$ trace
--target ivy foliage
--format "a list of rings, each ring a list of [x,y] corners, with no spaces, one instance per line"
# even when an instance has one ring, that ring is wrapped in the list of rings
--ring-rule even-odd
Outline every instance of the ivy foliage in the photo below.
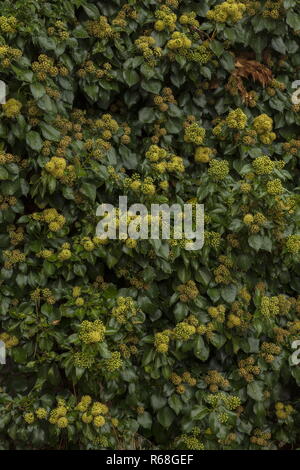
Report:
[[[0,365],[0,449],[275,449],[299,447],[300,411],[299,397],[300,371],[292,357],[300,329],[299,141],[300,103],[298,92],[300,76],[300,6],[293,0],[232,0],[220,1],[162,0],[94,1],[84,0],[2,0],[0,22],[0,78],[6,85],[6,102],[0,105],[0,339],[6,345],[7,365]],[[96,209],[102,202],[118,206],[119,195],[127,195],[129,204],[200,203],[205,205],[205,245],[198,251],[187,250],[186,240],[103,240],[96,236]]]

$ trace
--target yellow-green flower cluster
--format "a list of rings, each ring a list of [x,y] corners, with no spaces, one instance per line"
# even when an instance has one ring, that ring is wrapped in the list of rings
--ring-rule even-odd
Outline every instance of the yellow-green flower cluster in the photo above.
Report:
[[[19,101],[13,98],[12,98],[2,105],[2,106],[4,114],[7,118],[16,118],[20,113],[22,107],[22,103]]]
[[[183,33],[177,31],[173,33],[172,34],[171,38],[167,43],[167,47],[172,50],[176,50],[187,49],[191,48],[192,44],[192,41]]]
[[[205,231],[204,236],[205,240],[205,244],[212,248],[216,248],[215,249],[219,248],[219,247],[221,243],[221,234],[217,232],[209,231]]]
[[[209,161],[209,166],[208,173],[212,178],[215,182],[221,181],[225,179],[229,173],[229,164],[227,160],[214,160],[216,159]]]
[[[38,408],[35,412],[36,415],[38,419],[46,419],[48,415],[48,411],[44,408]]]
[[[185,25],[189,25],[193,26],[197,28],[199,27],[199,23],[196,19],[196,13],[193,11],[189,12],[185,12],[180,16],[179,20],[180,24]]]
[[[175,327],[172,333],[174,339],[182,341],[187,341],[196,333],[196,329],[195,326],[191,325],[186,322],[179,322]]]
[[[254,215],[253,215],[249,213],[244,216],[243,221],[249,228],[251,233],[257,233],[266,222],[266,217],[261,213],[259,212]]]
[[[286,248],[288,252],[294,254],[298,254],[300,251],[300,235],[292,235],[288,237],[286,241]]]
[[[216,153],[215,149],[214,149],[207,147],[197,147],[195,151],[194,158],[196,163],[208,163],[215,154]]]
[[[3,253],[5,259],[4,268],[7,269],[11,269],[14,265],[15,264],[24,262],[26,258],[26,255],[16,248],[15,250],[5,250]]]
[[[169,332],[167,331],[165,332],[160,332],[155,334],[154,344],[156,351],[160,353],[164,353],[168,352],[170,338],[169,336]]]
[[[261,114],[255,118],[253,122],[253,126],[258,135],[261,142],[267,145],[271,144],[276,138],[276,133],[272,132],[273,126],[273,120],[266,114]]]
[[[9,349],[18,345],[19,343],[19,341],[17,337],[6,332],[0,334],[0,341],[2,341],[5,343],[5,347],[8,349]]]
[[[62,177],[67,164],[65,159],[60,157],[52,157],[50,161],[45,165],[45,169],[53,176],[58,179]]]
[[[33,424],[35,420],[35,417],[33,413],[31,412],[26,412],[28,413],[24,413],[23,417],[26,423],[29,424]]]
[[[160,95],[155,95],[153,99],[154,104],[158,107],[160,111],[165,112],[169,109],[169,107],[168,103],[174,104],[178,103],[174,97],[172,89],[169,87],[164,87],[162,90]],[[165,128],[164,127],[160,127],[160,124],[154,124],[155,134],[151,139],[153,143],[158,143],[159,139],[163,136],[165,136],[167,132]]]
[[[120,323],[123,324],[127,322],[130,318],[136,316],[137,312],[137,308],[135,303],[133,299],[130,297],[118,297],[117,302],[117,306],[113,308],[112,312],[112,316]]]
[[[123,366],[123,359],[122,361],[120,352],[116,351],[111,353],[111,357],[107,359],[104,360],[104,369],[108,372],[114,372],[119,369]]]
[[[56,301],[56,300],[52,292],[49,288],[39,289],[41,288],[36,288],[30,295],[31,299],[35,302],[39,302],[42,300],[46,301],[48,304],[53,305]]]
[[[56,78],[59,74],[62,76],[67,76],[69,73],[68,69],[64,66],[58,66],[54,64],[54,59],[50,57],[45,54],[38,55],[38,60],[33,62],[31,66],[33,71],[37,73],[37,77],[39,81],[45,81],[48,76],[52,78]]]
[[[8,229],[9,236],[11,241],[11,244],[15,246],[21,243],[24,239],[24,231],[23,227],[9,226]],[[8,201],[8,203],[11,202],[13,201]],[[1,200],[1,195],[0,197],[0,202]],[[0,209],[1,207],[2,203],[1,205],[0,203]],[[10,204],[13,205],[15,204]]]
[[[78,403],[75,408],[75,410],[77,410],[83,412],[87,411],[88,407],[90,406],[92,402],[92,398],[88,395],[84,395],[86,396],[82,396],[81,400]]]
[[[208,313],[212,319],[218,322],[223,323],[225,319],[225,311],[226,309],[224,305],[221,304],[216,307],[209,307],[208,309]],[[216,282],[221,281],[218,279],[216,279]]]
[[[194,299],[198,296],[199,292],[199,291],[194,281],[190,280],[186,283],[178,286],[177,289],[180,294],[179,299],[180,297],[180,301],[185,302],[187,302]]]
[[[70,259],[72,255],[72,253],[70,249],[70,244],[68,243],[64,243],[61,248],[60,252],[58,254],[58,260],[60,261],[64,261]]]
[[[206,132],[205,133],[205,129],[201,127],[198,123],[194,122],[185,127],[184,140],[185,142],[189,143],[193,143],[197,145],[202,145],[204,141]]]
[[[53,250],[48,249],[45,249],[41,250],[41,251],[37,253],[37,257],[42,257],[40,258],[46,259],[52,256],[53,254]]]
[[[61,40],[65,40],[69,38],[70,35],[68,31],[67,30],[67,26],[64,22],[59,20],[54,23],[54,26],[50,26],[47,30],[49,36],[55,36]]]
[[[279,305],[279,301],[278,297],[275,296],[271,297],[263,296],[261,300],[261,303],[260,310],[263,316],[271,318],[272,317],[274,317],[280,313]]]
[[[266,447],[270,444],[271,434],[270,432],[264,431],[257,429],[254,430],[254,435],[250,437],[250,442],[257,445],[261,447]]]
[[[174,31],[176,27],[177,16],[172,11],[168,6],[164,5],[161,8],[155,11],[155,16],[157,19],[154,25],[155,30],[158,31],[162,31],[166,29],[170,31]]]
[[[60,399],[58,399],[58,406],[50,411],[49,420],[50,424],[55,424],[58,428],[62,429],[67,427],[69,423],[68,416],[67,418],[68,409],[64,400]]]
[[[105,140],[109,140],[111,139],[113,134],[117,132],[119,128],[119,124],[116,120],[112,118],[111,114],[103,114],[99,120],[98,118],[95,122],[95,127],[102,130],[102,138]]]
[[[212,52],[209,47],[209,42],[205,42],[200,45],[197,45],[192,48],[182,49],[179,50],[180,55],[185,56],[188,61],[197,62],[200,64],[205,64],[211,60],[213,56]]]
[[[16,48],[12,48],[6,45],[0,45],[0,53],[1,63],[2,67],[7,68],[10,66],[12,61],[17,59],[21,57],[22,56],[22,52],[21,50]]]
[[[281,16],[285,14],[285,6],[283,0],[267,0],[264,4],[264,8],[262,12],[262,16],[268,18],[268,17],[275,20],[280,18]]]
[[[0,16],[0,30],[5,33],[15,33],[17,30],[17,19],[13,16],[5,17],[7,16]]]
[[[87,22],[86,26],[87,30],[90,35],[90,36],[95,37],[99,39],[108,39],[114,36],[114,31],[110,24],[109,24],[108,20],[106,16],[101,16],[96,20]]]
[[[246,127],[247,121],[247,117],[245,113],[239,108],[235,109],[237,110],[232,110],[228,115],[226,119],[226,123],[229,128],[235,129],[242,130]]]
[[[149,36],[140,36],[135,42],[135,44],[138,50],[142,52],[144,58],[147,62],[149,66],[154,67],[156,64],[158,58],[162,56],[162,51],[160,47],[156,47],[155,44],[155,40],[153,37]]]
[[[191,436],[184,434],[180,436],[179,441],[183,443],[187,450],[204,450],[205,448],[203,443],[195,436]]]
[[[260,374],[261,370],[259,366],[255,365],[255,359],[251,356],[247,358],[239,361],[238,364],[238,373],[247,383],[251,383],[255,378],[257,376]]]
[[[65,223],[65,217],[57,212],[57,210],[53,208],[49,209],[45,209],[43,212],[39,213],[35,213],[30,216],[35,220],[46,222],[48,225],[49,230],[55,232],[59,231],[64,225]]]
[[[263,342],[261,346],[261,355],[266,362],[270,363],[274,361],[276,356],[280,354],[282,350],[281,346],[278,345],[274,343],[268,342]]]
[[[279,195],[283,193],[284,192],[284,188],[279,178],[277,178],[267,182],[266,187],[267,193],[271,195]]]
[[[132,178],[127,178],[125,183],[127,187],[129,187],[132,191],[137,192],[141,192],[146,195],[150,196],[154,195],[156,191],[156,187],[153,183],[153,178],[147,176],[144,180],[140,180],[140,175],[133,175]]]
[[[209,389],[211,393],[216,393],[218,392],[220,387],[225,389],[229,387],[229,381],[223,377],[221,373],[216,370],[209,370],[207,374],[204,378],[204,381],[209,385]]]
[[[219,413],[218,413],[217,417],[218,421],[222,424],[226,424],[227,423],[229,419],[229,415],[227,413],[223,412]]]
[[[83,396],[79,403],[77,405],[75,409],[81,412],[81,421],[86,424],[92,423],[97,428],[102,427],[106,422],[106,421],[103,415],[107,415],[109,410],[107,406],[102,403],[97,401],[93,402],[90,396]]]
[[[84,343],[90,344],[91,343],[103,342],[105,335],[106,328],[102,322],[101,320],[96,320],[92,322],[85,320],[80,325],[80,329],[79,336],[80,340]]]
[[[95,245],[93,241],[92,241],[90,237],[83,237],[80,242],[84,249],[89,252],[94,250],[95,249]]]
[[[281,402],[277,402],[275,405],[275,411],[276,415],[279,420],[286,420],[289,416],[295,412],[294,408],[290,405],[285,405],[285,404]]]
[[[232,281],[232,277],[230,271],[227,266],[223,265],[225,264],[221,264],[216,268],[214,270],[215,282],[218,284],[223,284],[227,285],[231,283]]]
[[[164,149],[156,145],[151,145],[146,153],[146,157],[151,163],[152,168],[157,172],[161,174],[165,172],[178,172],[182,173],[185,169],[182,158],[178,156],[171,154]]]
[[[230,22],[235,23],[241,20],[247,7],[245,5],[237,0],[227,0],[220,4],[216,6],[211,10],[208,11],[206,15],[208,19],[221,23]]]
[[[82,352],[75,352],[74,355],[74,364],[76,367],[85,368],[91,368],[95,362],[95,358],[93,354],[92,353],[84,352],[80,351]]]
[[[252,163],[254,170],[257,175],[268,175],[272,173],[276,167],[276,162],[271,160],[269,156],[262,156],[255,158],[255,159]]]
[[[234,410],[238,408],[241,404],[241,400],[239,397],[232,395],[227,394],[223,392],[219,392],[215,394],[211,394],[207,395],[206,400],[209,404],[215,408],[216,407],[222,404],[229,410]]]
[[[187,384],[191,386],[195,386],[197,382],[197,380],[193,377],[192,376],[190,372],[186,371],[180,376],[173,372],[170,377],[170,381],[175,385],[178,386],[182,384],[182,382]]]
[[[111,64],[107,62],[102,65],[102,68],[98,68],[98,67],[93,61],[89,60],[82,64],[80,69],[77,72],[78,77],[83,78],[87,76],[98,79],[112,80],[113,76],[111,73],[112,66]]]

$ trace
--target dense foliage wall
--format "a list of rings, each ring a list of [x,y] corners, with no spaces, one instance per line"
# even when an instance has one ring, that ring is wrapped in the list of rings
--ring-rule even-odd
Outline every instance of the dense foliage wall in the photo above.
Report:
[[[299,400],[300,368],[291,358],[300,329],[299,204],[300,102],[295,81],[300,79],[300,3],[293,0],[255,1],[127,0],[95,1],[83,0],[3,0],[0,6],[0,78],[6,85],[6,103],[1,105],[0,138],[0,264],[1,339],[6,345],[7,365],[0,365],[0,449],[173,449],[274,449],[299,447],[300,405]],[[118,204],[119,195],[127,195],[129,203],[203,203],[205,207],[205,245],[200,251],[185,250],[186,240],[102,240],[95,236],[97,206],[102,203]]]

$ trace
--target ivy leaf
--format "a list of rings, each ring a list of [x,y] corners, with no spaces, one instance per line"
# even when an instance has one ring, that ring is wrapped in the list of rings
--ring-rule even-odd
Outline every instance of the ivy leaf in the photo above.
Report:
[[[43,142],[39,134],[35,131],[31,131],[27,133],[26,138],[26,142],[29,147],[34,150],[39,151],[42,149],[43,143]]]
[[[40,127],[42,131],[43,137],[48,140],[55,141],[59,141],[61,133],[52,126],[44,122],[40,122]]]
[[[80,192],[86,196],[89,199],[93,201],[95,201],[96,197],[96,188],[95,184],[87,182],[83,183],[80,189]]]
[[[124,70],[123,73],[123,77],[128,86],[131,87],[137,83],[139,82],[140,78],[138,73],[134,70]]]
[[[170,398],[169,396],[168,403],[169,405],[176,414],[177,415],[179,414],[183,407],[183,405],[182,401],[178,395],[177,394],[173,394]]]
[[[157,80],[152,79],[147,81],[143,80],[141,83],[141,86],[144,90],[154,94],[159,94],[162,87],[162,86],[161,82]]]
[[[167,403],[167,399],[166,398],[156,394],[153,394],[151,397],[150,401],[151,401],[152,408],[156,411],[162,408]]]
[[[253,399],[257,401],[262,401],[264,397],[263,390],[264,390],[264,386],[263,382],[257,381],[253,381],[247,385],[247,394]]]
[[[251,235],[248,239],[248,243],[250,247],[254,249],[255,251],[259,251],[261,249],[263,242],[263,240],[261,236],[259,235]]]
[[[191,418],[194,420],[199,420],[199,421],[203,419],[208,415],[210,411],[208,408],[201,405],[197,405],[193,407],[191,411]]]
[[[43,96],[45,95],[46,91],[44,86],[40,83],[34,83],[30,85],[30,88],[31,92],[36,100],[37,100]]]
[[[221,290],[221,295],[224,300],[229,303],[235,302],[233,301],[235,300],[237,293],[237,288],[234,284],[230,284],[230,285],[222,287]]]
[[[160,424],[165,428],[169,428],[174,420],[176,416],[174,412],[167,406],[158,411],[157,418]]]
[[[152,418],[150,414],[151,413],[145,412],[141,415],[139,415],[137,420],[140,425],[144,428],[147,429],[151,429],[152,425]]]
[[[295,12],[291,10],[287,12],[286,20],[287,24],[295,31],[299,31],[300,29],[300,15],[295,13]]]

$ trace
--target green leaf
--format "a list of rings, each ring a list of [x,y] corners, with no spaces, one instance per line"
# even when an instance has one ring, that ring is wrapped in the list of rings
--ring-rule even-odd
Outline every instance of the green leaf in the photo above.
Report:
[[[287,24],[295,31],[299,31],[300,29],[300,15],[295,13],[295,12],[291,10],[287,12],[286,20]]]
[[[9,174],[7,170],[2,166],[0,166],[0,180],[5,180],[9,178]]]
[[[42,131],[43,137],[48,140],[55,141],[59,141],[61,135],[59,131],[57,130],[52,126],[44,122],[40,122],[40,127]]]
[[[263,382],[257,381],[253,381],[247,385],[247,394],[253,399],[257,401],[262,401],[264,397],[263,390],[264,392],[264,386]]]
[[[88,16],[88,17],[94,19],[92,20],[96,20],[100,17],[100,13],[99,10],[96,5],[92,4],[93,3],[89,3],[87,4],[83,4],[82,6],[85,12]]]
[[[153,112],[153,108],[149,107],[145,107],[141,109],[140,109],[138,117],[139,117],[139,121],[143,124],[147,123],[151,123],[155,121],[156,117],[155,118],[155,113]]]
[[[137,420],[140,425],[144,428],[147,429],[151,429],[152,425],[152,418],[150,414],[151,413],[145,412],[141,415],[139,415]]]
[[[259,235],[251,235],[248,239],[249,246],[253,248],[255,251],[259,251],[261,249],[263,242],[263,238]]]
[[[169,405],[176,414],[177,415],[179,414],[183,407],[183,404],[181,399],[175,392],[170,398],[169,396],[168,403]]]
[[[237,288],[234,284],[230,284],[221,288],[221,295],[224,300],[229,303],[233,303],[236,298],[237,292]]]
[[[138,164],[137,156],[134,152],[124,145],[121,144],[119,147],[119,152],[122,158],[123,164],[125,168],[131,170],[136,168]]]
[[[138,74],[135,70],[124,70],[123,73],[123,77],[128,86],[131,87],[137,83],[139,82],[140,78]]]
[[[191,418],[194,420],[201,420],[205,418],[209,413],[210,410],[208,408],[201,405],[197,405],[193,407],[191,411]]]
[[[166,398],[156,394],[153,394],[151,397],[150,401],[151,401],[152,408],[156,411],[160,409],[165,406],[166,402],[167,404],[167,400]]]
[[[152,79],[147,81],[143,80],[142,79],[141,86],[145,91],[155,94],[159,94],[162,87],[162,86],[161,82],[157,80]]]
[[[40,83],[33,83],[35,84],[31,84],[30,87],[31,92],[34,98],[37,100],[43,96],[45,95],[46,91],[44,86]]]
[[[157,415],[157,418],[160,424],[165,428],[169,428],[174,420],[176,416],[174,412],[167,406],[161,409],[160,409]]]
[[[35,131],[31,131],[27,133],[26,138],[26,142],[28,146],[32,149],[36,151],[40,151],[42,149],[43,143],[43,142],[39,134]]]
[[[96,197],[96,186],[92,183],[84,182],[86,183],[83,183],[80,189],[80,192],[86,196],[89,199],[93,201],[95,201]]]
[[[208,359],[209,355],[209,349],[205,344],[203,339],[202,336],[199,335],[194,344],[194,355],[199,359],[202,361],[206,361]]]
[[[211,49],[217,57],[220,57],[222,54],[224,50],[224,46],[223,46],[222,42],[215,40],[214,40],[209,43]]]
[[[283,37],[276,37],[278,38],[273,38],[271,43],[273,48],[274,49],[278,52],[282,54],[285,54],[286,52],[286,45],[282,38]]]

